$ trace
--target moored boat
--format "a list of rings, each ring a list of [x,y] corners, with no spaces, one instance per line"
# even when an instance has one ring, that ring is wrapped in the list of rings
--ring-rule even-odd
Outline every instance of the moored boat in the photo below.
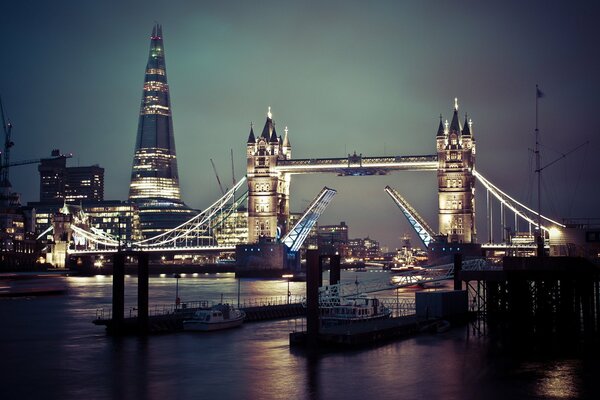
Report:
[[[203,309],[196,311],[191,319],[183,321],[184,330],[193,331],[212,331],[232,328],[240,326],[243,322],[246,315],[244,311],[236,309],[228,304],[219,304],[207,309]]]
[[[339,304],[334,304],[330,306],[320,306],[320,318],[324,325],[331,325],[355,322],[360,322],[379,319],[385,319],[391,317],[391,310],[383,305],[377,298],[369,297],[362,295],[347,300]]]

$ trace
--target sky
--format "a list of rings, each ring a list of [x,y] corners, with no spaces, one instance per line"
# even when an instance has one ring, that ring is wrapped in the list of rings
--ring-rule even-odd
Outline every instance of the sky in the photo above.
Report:
[[[539,124],[543,167],[580,145],[584,146],[543,170],[542,213],[554,218],[600,218],[598,207],[600,191],[597,156],[600,152],[600,35],[597,31],[600,6],[594,2],[537,1],[227,1],[13,1],[0,4],[0,95],[13,128],[12,161],[47,157],[54,148],[73,155],[69,166],[98,164],[105,168],[105,199],[127,199],[150,35],[155,22],[162,24],[182,196],[187,205],[203,210],[221,195],[209,160],[213,158],[223,184],[232,186],[230,151],[234,153],[235,179],[245,175],[245,144],[252,121],[261,131],[269,105],[279,132],[287,125],[294,158],[342,157],[355,151],[365,156],[434,154],[439,115],[451,120],[454,98],[458,98],[461,122],[466,112],[473,121],[473,132],[477,145],[476,169],[510,195],[534,208],[536,203],[533,167],[536,83],[546,95],[539,101]],[[321,225],[347,221],[351,237],[372,237],[391,249],[401,246],[401,236],[414,233],[383,188],[388,184],[398,190],[432,226],[437,227],[437,179],[434,172],[398,172],[378,177],[294,176],[292,182],[291,209],[301,212],[324,185],[339,191],[320,219]],[[35,164],[10,169],[12,188],[22,196],[22,203],[39,200],[39,176]],[[476,186],[479,238],[485,240],[485,190],[481,185]]]

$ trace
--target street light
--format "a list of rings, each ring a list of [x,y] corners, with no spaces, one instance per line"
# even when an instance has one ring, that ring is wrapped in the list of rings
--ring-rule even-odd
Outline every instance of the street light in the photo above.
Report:
[[[290,290],[290,279],[294,277],[294,275],[292,274],[286,274],[282,275],[282,278],[286,278],[287,280],[287,303],[289,306],[290,302],[291,293]]]
[[[176,278],[176,291],[175,304],[175,308],[177,309],[180,303],[180,299],[178,293],[178,281],[181,276],[179,273],[177,273],[173,274],[173,277]]]

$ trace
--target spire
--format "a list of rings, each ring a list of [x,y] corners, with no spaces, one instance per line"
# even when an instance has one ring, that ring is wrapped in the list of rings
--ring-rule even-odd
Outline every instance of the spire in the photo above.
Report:
[[[290,147],[291,145],[291,144],[288,137],[288,127],[286,126],[284,130],[284,134],[283,145],[285,147]]]
[[[268,108],[267,117],[263,130],[260,136],[264,138],[268,141],[270,141],[272,134],[274,130],[274,127],[272,118],[271,107],[269,106]]]
[[[465,118],[464,127],[462,133],[465,136],[471,136],[471,132],[470,128],[471,122],[468,118],[467,114],[465,112]]]
[[[442,120],[442,116],[440,113],[440,120],[438,129],[436,137],[443,137],[445,133],[444,125]]]
[[[455,132],[460,134],[461,130],[458,114],[458,100],[459,99],[455,98],[455,102],[454,109],[453,117],[450,126],[450,131],[455,131]]]
[[[139,118],[136,146],[130,184],[129,199],[135,201],[144,201],[151,198],[160,198],[180,202],[180,193],[171,108],[169,89],[167,78],[162,33],[162,27],[157,23],[153,27],[143,89]]]
[[[255,136],[253,130],[253,124],[251,121],[250,126],[251,124],[251,128],[247,143],[250,144],[255,144],[256,141]]]
[[[272,131],[270,139],[270,143],[279,143],[279,142],[275,127],[275,125],[273,122],[272,127]]]

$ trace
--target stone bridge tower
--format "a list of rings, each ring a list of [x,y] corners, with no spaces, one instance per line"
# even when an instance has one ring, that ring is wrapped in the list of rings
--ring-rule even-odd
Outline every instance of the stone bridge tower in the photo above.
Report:
[[[464,127],[460,125],[458,114],[458,103],[456,98],[452,121],[443,123],[440,116],[440,123],[436,138],[438,161],[439,234],[446,236],[450,243],[476,243],[475,216],[475,202],[474,189],[475,179],[473,175],[475,160],[475,141],[472,134],[472,123],[465,114]]]
[[[290,175],[279,172],[276,167],[278,160],[291,159],[291,147],[288,137],[287,127],[283,139],[277,135],[271,112],[270,106],[265,124],[260,136],[255,137],[252,125],[247,143],[247,171],[248,193],[248,243],[256,243],[262,240],[276,240],[284,235],[288,231]]]

